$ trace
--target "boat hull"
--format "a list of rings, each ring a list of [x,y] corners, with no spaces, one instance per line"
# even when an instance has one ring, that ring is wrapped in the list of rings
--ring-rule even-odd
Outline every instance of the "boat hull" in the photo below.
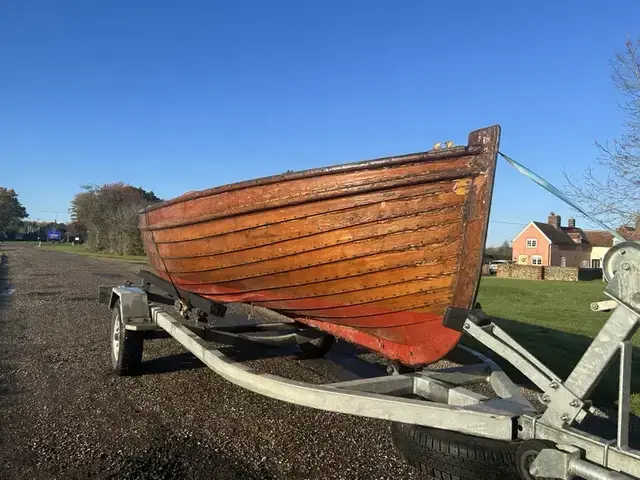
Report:
[[[460,334],[441,325],[447,306],[470,308],[474,302],[482,261],[500,130],[496,125],[470,134],[467,147],[456,147],[270,177],[187,194],[141,212],[140,226],[147,255],[157,274],[183,289],[222,303],[238,302],[249,303],[272,309],[301,322],[373,350],[408,365],[419,365],[439,360],[458,343]]]

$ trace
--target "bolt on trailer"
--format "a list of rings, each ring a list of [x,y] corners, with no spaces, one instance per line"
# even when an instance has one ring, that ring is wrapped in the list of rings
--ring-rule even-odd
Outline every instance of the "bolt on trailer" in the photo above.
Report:
[[[610,316],[568,378],[562,380],[495,324],[480,310],[448,309],[443,322],[447,327],[461,331],[500,356],[520,371],[540,389],[544,412],[539,414],[497,364],[478,352],[459,345],[450,356],[461,362],[462,366],[435,370],[417,370],[407,374],[398,363],[386,376],[322,385],[313,385],[257,372],[229,358],[210,342],[250,346],[255,343],[274,346],[297,344],[306,354],[322,356],[330,347],[334,338],[282,316],[272,323],[253,326],[217,328],[202,322],[208,315],[225,316],[225,306],[179,288],[149,272],[141,272],[142,285],[127,285],[101,291],[101,298],[112,307],[112,364],[116,374],[131,374],[140,366],[144,341],[163,332],[174,338],[212,370],[230,382],[257,393],[280,400],[318,409],[392,421],[393,440],[405,459],[414,465],[425,465],[427,471],[456,472],[460,478],[581,478],[592,480],[640,478],[640,451],[629,448],[629,401],[630,397],[632,337],[640,324],[640,243],[625,242],[611,248],[604,259],[604,275],[609,282],[604,293],[611,299],[601,303],[601,308],[611,310]],[[610,440],[584,431],[580,426],[595,410],[588,397],[615,358],[619,357],[619,383],[617,435]],[[438,463],[438,450],[456,444],[460,456]],[[195,316],[195,324],[177,319],[160,308],[164,305],[177,305],[184,318]],[[482,383],[489,385],[495,394],[492,399],[469,388]],[[482,457],[466,455],[470,448],[493,453]]]

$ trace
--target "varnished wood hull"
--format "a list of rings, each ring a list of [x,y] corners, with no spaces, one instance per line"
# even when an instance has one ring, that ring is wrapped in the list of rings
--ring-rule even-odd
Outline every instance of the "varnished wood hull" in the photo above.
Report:
[[[147,254],[157,274],[173,282],[176,286],[219,302],[244,302],[266,307],[412,366],[441,359],[459,341],[459,333],[440,325],[447,306],[470,308],[474,300],[481,267],[500,130],[495,126],[471,133],[467,146],[281,175],[190,193],[148,209],[140,214],[140,225]]]

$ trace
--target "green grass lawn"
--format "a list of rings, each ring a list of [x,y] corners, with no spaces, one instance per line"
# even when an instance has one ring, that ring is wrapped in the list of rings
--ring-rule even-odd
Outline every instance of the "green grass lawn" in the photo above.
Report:
[[[136,263],[147,263],[147,259],[146,256],[124,256],[99,252],[93,252],[88,249],[86,245],[58,244],[53,244],[43,243],[40,248],[46,250],[89,256],[99,258],[103,258],[116,259]]]
[[[566,378],[587,348],[591,340],[598,332],[609,316],[607,312],[594,312],[590,310],[590,302],[606,299],[603,293],[606,284],[599,280],[587,282],[532,281],[483,277],[481,281],[478,300],[487,314],[496,317],[495,322],[562,378]],[[611,406],[617,398],[618,362],[614,360],[614,364],[594,393],[593,397],[597,402]],[[640,375],[636,374],[632,379],[632,411],[640,416]],[[640,349],[634,347],[633,356],[634,373],[640,371]],[[640,346],[640,336],[636,335],[632,341],[635,346]],[[515,371],[506,367],[504,361],[499,361],[511,376]],[[465,339],[464,343],[477,348],[475,341]],[[499,360],[498,356],[493,353],[492,358]]]

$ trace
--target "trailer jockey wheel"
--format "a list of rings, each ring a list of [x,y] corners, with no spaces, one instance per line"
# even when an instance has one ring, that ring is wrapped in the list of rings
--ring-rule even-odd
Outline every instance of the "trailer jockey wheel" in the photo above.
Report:
[[[335,342],[335,338],[331,335],[324,335],[320,337],[303,343],[298,344],[299,348],[307,358],[321,358],[325,356],[329,351]]]
[[[121,313],[119,298],[115,303],[112,310],[111,335],[111,355],[112,367],[115,374],[122,376],[135,374],[138,369],[142,360],[143,346],[143,339],[142,332],[126,330],[125,326]]]
[[[516,451],[516,467],[520,476],[523,480],[553,480],[546,477],[541,477],[533,476],[529,471],[530,467],[537,456],[543,449],[555,448],[555,445],[551,441],[535,440],[525,440],[520,443]]]

